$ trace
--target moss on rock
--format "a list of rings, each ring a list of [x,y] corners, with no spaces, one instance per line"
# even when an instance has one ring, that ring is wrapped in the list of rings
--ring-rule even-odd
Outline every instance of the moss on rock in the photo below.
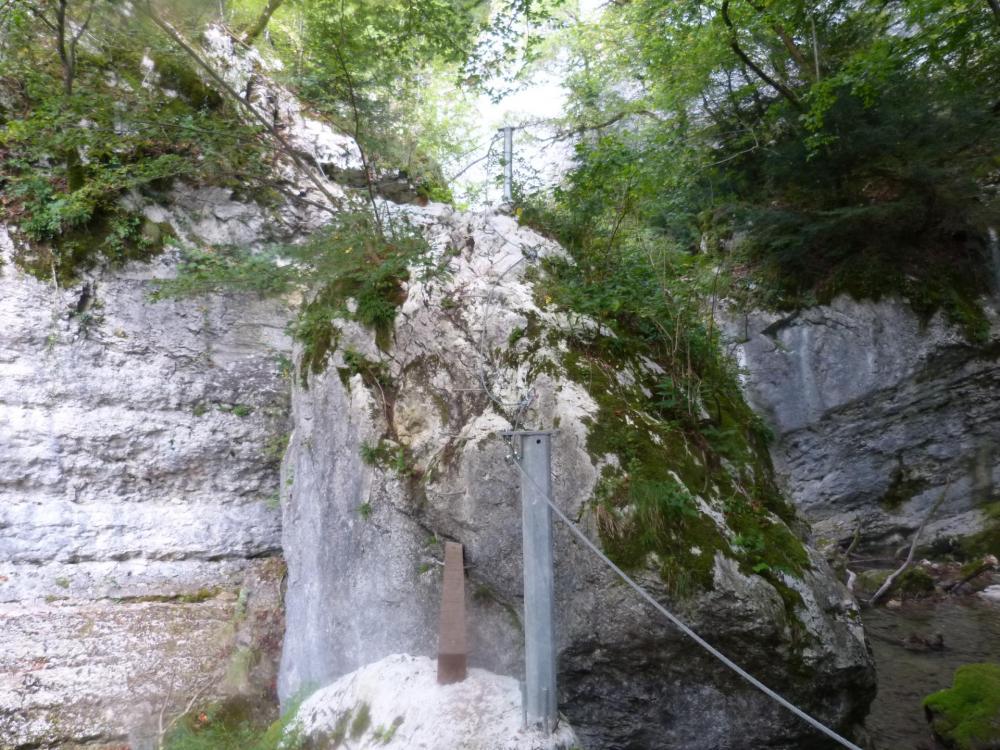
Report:
[[[899,577],[899,590],[905,595],[911,597],[922,597],[927,596],[933,593],[935,589],[935,582],[932,576],[922,567],[917,566],[909,569]]]
[[[798,595],[784,583],[783,575],[799,576],[811,565],[804,546],[784,522],[794,520],[794,512],[775,486],[767,445],[767,429],[742,399],[732,370],[711,352],[704,378],[692,377],[666,355],[657,353],[633,321],[612,320],[610,325],[568,332],[543,327],[535,315],[510,336],[504,361],[532,373],[553,370],[583,387],[597,404],[597,412],[588,422],[587,449],[595,466],[603,467],[591,504],[604,549],[623,568],[655,567],[676,597],[712,589],[717,553],[738,560],[743,573],[762,575],[778,590],[790,612],[800,603]],[[579,314],[576,297],[566,291],[565,275],[574,273],[571,267],[556,261],[532,278],[539,307],[554,303]],[[544,352],[561,352],[561,362],[551,362]]]
[[[947,747],[959,750],[988,750],[1000,748],[1000,664],[982,663],[962,666],[956,671],[952,687],[932,694],[924,700],[925,713],[934,733]]]
[[[991,554],[1000,556],[1000,502],[995,502],[984,506],[983,511],[986,517],[986,524],[984,530],[965,538],[961,542],[961,554],[967,559],[980,558],[984,555]]]

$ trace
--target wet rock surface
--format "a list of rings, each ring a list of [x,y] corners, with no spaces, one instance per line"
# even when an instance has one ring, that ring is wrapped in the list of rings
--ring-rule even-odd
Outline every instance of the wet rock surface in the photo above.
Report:
[[[865,724],[877,750],[925,750],[936,747],[921,704],[927,695],[951,686],[955,670],[963,665],[979,662],[1000,662],[1000,603],[988,603],[973,594],[930,601],[908,601],[893,609],[881,607],[864,611],[863,617],[875,655],[880,688]],[[914,649],[911,644],[916,641],[933,642],[938,634],[943,634],[943,649]]]
[[[947,541],[979,532],[989,521],[987,509],[997,501],[1000,476],[1000,351],[993,307],[986,305],[994,324],[992,338],[985,344],[970,344],[960,329],[945,322],[940,314],[924,325],[903,300],[859,301],[840,296],[830,304],[789,314],[768,313],[730,314],[725,327],[745,373],[745,389],[750,403],[767,418],[777,436],[772,456],[789,495],[812,523],[819,538],[827,540],[849,539],[859,525],[865,544],[892,548],[907,542],[943,493],[944,500],[925,530],[923,542]]]

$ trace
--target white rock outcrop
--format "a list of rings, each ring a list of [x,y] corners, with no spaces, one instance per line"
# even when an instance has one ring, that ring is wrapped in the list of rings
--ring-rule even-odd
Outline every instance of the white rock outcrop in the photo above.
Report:
[[[301,706],[289,727],[290,734],[309,739],[318,746],[334,737],[343,740],[356,750],[443,750],[569,750],[579,745],[572,729],[563,719],[548,738],[539,730],[522,729],[521,687],[516,679],[473,668],[464,681],[444,686],[437,684],[437,663],[429,658],[395,654],[361,668],[312,694]]]

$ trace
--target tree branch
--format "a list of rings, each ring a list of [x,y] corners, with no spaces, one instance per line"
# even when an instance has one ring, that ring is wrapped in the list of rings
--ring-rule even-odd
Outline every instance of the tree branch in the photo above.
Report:
[[[253,25],[246,31],[241,40],[245,44],[249,44],[265,30],[273,13],[281,6],[284,0],[269,0]]]
[[[998,24],[1000,24],[1000,0],[987,0],[997,20]]]
[[[488,159],[491,155],[493,151],[493,146],[496,139],[489,145],[486,154],[469,163],[453,176],[449,180],[449,182],[453,182],[463,175],[474,166]]]
[[[808,76],[812,73],[810,66],[805,56],[795,43],[792,37],[781,24],[771,21],[771,27],[795,62],[801,73]],[[748,4],[760,14],[764,14],[766,9],[751,0],[747,0]]]
[[[920,526],[916,531],[912,540],[907,557],[904,562],[897,570],[890,574],[882,585],[871,598],[868,602],[869,606],[873,606],[885,594],[892,588],[896,578],[909,568],[913,560],[919,539],[923,530],[934,514],[943,502],[950,486],[950,479],[938,499],[930,509]]]
[[[75,34],[71,35],[68,52],[70,87],[75,79],[77,64],[77,46],[81,37],[86,31],[91,21],[97,0],[90,0],[86,15]]]
[[[56,22],[55,31],[56,35],[57,49],[63,69],[63,79],[64,93],[68,95],[72,95],[73,73],[73,69],[70,63],[68,52],[66,46],[66,37],[65,30],[66,20],[67,0],[58,0],[58,4],[56,10]]]
[[[43,12],[29,4],[28,6],[28,11],[39,20],[54,33],[59,33],[56,24],[48,19]]]
[[[980,575],[988,571],[995,570],[998,568],[998,561],[996,556],[992,555],[986,555],[978,565],[957,581],[948,586],[946,590],[951,594],[956,593],[959,588]]]
[[[88,27],[91,21],[96,4],[96,0],[91,0],[84,20],[81,24],[77,32],[73,36],[71,40],[71,45],[74,50],[77,43]]]
[[[353,137],[360,153],[370,204],[380,238],[385,239],[384,230],[375,194],[372,169],[369,165],[369,160],[360,137],[361,120],[353,78],[342,54],[341,45],[344,40],[344,32],[343,23],[345,11],[343,0],[341,4],[340,27],[340,44],[333,45],[333,51],[344,75],[348,93],[349,101],[352,111],[354,130]]]
[[[803,107],[800,101],[790,89],[769,75],[753,61],[739,45],[736,35],[736,31],[728,12],[730,0],[723,0],[721,8],[721,14],[724,22],[730,33],[730,47],[739,58],[763,81],[776,90],[798,110],[802,111]]]

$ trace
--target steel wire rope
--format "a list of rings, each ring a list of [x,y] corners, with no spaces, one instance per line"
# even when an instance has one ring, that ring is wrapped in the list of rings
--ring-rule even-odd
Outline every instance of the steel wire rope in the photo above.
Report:
[[[555,514],[581,542],[628,585],[683,633],[722,663],[752,685],[819,731],[849,750],[863,750],[858,746],[852,743],[804,711],[756,678],[704,639],[667,609],[608,557],[580,530],[523,468],[516,454],[513,462],[517,467],[523,479],[529,482],[539,497],[543,499]]]

